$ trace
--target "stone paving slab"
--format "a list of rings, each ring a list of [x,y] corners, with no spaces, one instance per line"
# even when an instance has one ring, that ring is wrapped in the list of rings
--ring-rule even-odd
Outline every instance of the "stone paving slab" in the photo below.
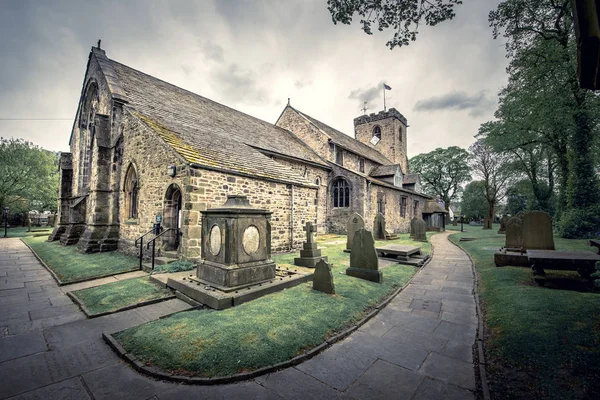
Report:
[[[0,290],[0,358],[0,399],[16,395],[21,399],[69,398],[178,400],[204,398],[249,399],[349,398],[474,399],[475,380],[472,351],[477,325],[476,309],[472,292],[474,284],[470,259],[458,248],[447,241],[448,232],[432,236],[434,255],[430,263],[420,270],[411,283],[376,316],[347,338],[298,366],[236,384],[215,386],[189,386],[157,381],[139,374],[119,359],[101,339],[102,331],[116,332],[174,312],[188,310],[190,306],[176,299],[90,320],[74,309],[64,293],[79,286],[71,285],[59,288],[46,271],[21,242],[15,239],[0,241],[0,280],[6,287]],[[141,271],[135,271],[130,277],[138,276]],[[9,283],[20,287],[10,288]]]

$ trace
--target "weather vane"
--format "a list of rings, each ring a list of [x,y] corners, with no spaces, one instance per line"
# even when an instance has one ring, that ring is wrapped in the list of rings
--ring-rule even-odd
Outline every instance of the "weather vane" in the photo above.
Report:
[[[367,102],[365,101],[362,109],[361,109],[366,116],[367,106]]]

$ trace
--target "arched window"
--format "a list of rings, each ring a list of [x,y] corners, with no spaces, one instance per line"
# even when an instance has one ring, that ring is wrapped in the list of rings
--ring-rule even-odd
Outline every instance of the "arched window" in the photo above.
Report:
[[[333,207],[350,207],[350,187],[347,181],[343,178],[339,178],[332,184],[332,195]]]
[[[381,139],[381,129],[378,125],[373,128],[373,136],[379,138],[377,139]]]
[[[137,174],[133,165],[134,164],[130,164],[126,175],[124,188],[125,196],[125,209],[127,214],[127,218],[132,219],[136,219],[138,216],[138,181]]]
[[[96,82],[92,81],[88,85],[83,103],[80,112],[80,129],[79,152],[79,189],[84,190],[89,187],[92,173],[93,146],[94,136],[94,121],[96,113],[99,107],[99,100],[98,87]]]

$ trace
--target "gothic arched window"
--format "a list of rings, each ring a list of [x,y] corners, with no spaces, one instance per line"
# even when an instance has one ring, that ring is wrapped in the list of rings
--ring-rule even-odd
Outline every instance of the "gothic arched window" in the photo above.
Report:
[[[343,178],[339,178],[334,181],[332,188],[332,199],[334,208],[339,207],[350,207],[350,187],[347,181]]]
[[[127,218],[132,219],[136,219],[138,216],[138,181],[137,174],[133,165],[134,164],[130,164],[126,175],[124,188],[125,196],[125,209],[127,214]]]
[[[377,139],[381,139],[381,129],[378,125],[373,128],[373,136],[379,138]]]

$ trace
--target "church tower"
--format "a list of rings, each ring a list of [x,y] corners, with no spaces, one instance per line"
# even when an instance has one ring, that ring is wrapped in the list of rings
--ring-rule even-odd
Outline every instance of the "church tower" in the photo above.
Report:
[[[395,164],[400,164],[402,169],[402,174],[408,174],[407,143],[407,119],[399,112],[395,108],[391,108],[387,111],[381,111],[377,114],[373,113],[354,118],[355,138],[359,141],[378,151],[390,160]]]

